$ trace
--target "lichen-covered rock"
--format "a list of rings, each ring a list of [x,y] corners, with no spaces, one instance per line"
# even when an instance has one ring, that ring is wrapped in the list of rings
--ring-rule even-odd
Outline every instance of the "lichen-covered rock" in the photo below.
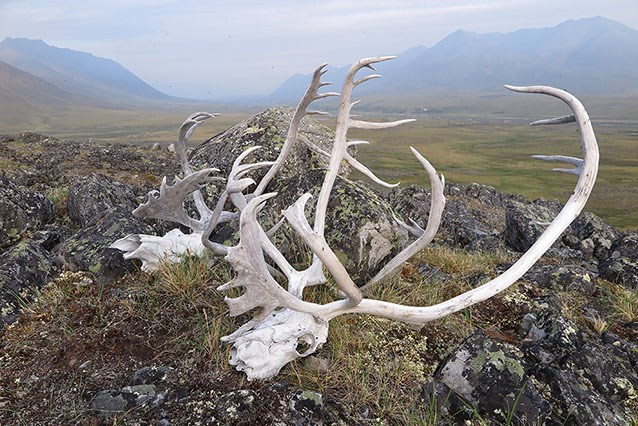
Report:
[[[80,227],[85,228],[96,224],[104,217],[116,211],[122,214],[128,214],[137,207],[138,203],[134,193],[129,186],[100,174],[92,174],[79,178],[69,189],[67,208],[68,214],[72,221]]]
[[[608,256],[599,263],[600,276],[610,281],[624,285],[633,288],[638,288],[638,233],[630,233],[613,241],[608,251]]]
[[[256,407],[256,395],[253,391],[244,389],[240,390],[234,391],[222,395],[215,400],[213,404],[215,408],[215,419],[222,424],[232,424],[239,423],[241,419],[249,416],[254,418]]]
[[[503,248],[503,243],[500,234],[503,228],[504,212],[503,203],[512,196],[501,194],[492,187],[478,184],[463,185],[453,184],[446,184],[444,191],[446,198],[446,206],[443,213],[441,226],[437,238],[450,244],[472,250],[493,251]],[[405,219],[412,219],[422,227],[426,227],[430,206],[430,191],[412,185],[404,188],[396,188],[388,192],[385,196],[391,206]],[[424,173],[424,185],[427,179]]]
[[[291,397],[289,405],[291,415],[297,425],[319,425],[323,424],[323,420],[326,416],[326,412],[323,400],[323,396],[319,393],[313,391],[303,390],[299,390]]]
[[[562,316],[555,298],[544,296],[532,300],[531,311],[525,315],[521,324],[522,332],[527,334],[520,345],[515,346],[498,342],[477,331],[469,337],[440,364],[433,377],[434,381],[425,391],[425,404],[436,404],[445,424],[459,424],[471,418],[474,410],[491,424],[604,425],[631,425],[632,411],[638,392],[638,370],[636,366],[635,344],[622,339],[611,333],[605,333],[601,336],[580,329],[577,324]]]
[[[66,269],[73,271],[88,271],[94,273],[99,279],[115,279],[127,273],[136,270],[134,262],[124,260],[121,251],[109,247],[113,242],[130,234],[153,234],[153,229],[141,220],[134,218],[131,214],[125,215],[117,212],[113,212],[104,217],[95,225],[82,229],[66,240],[56,249],[57,258],[63,264]]]
[[[327,209],[325,237],[329,245],[346,268],[355,283],[363,285],[371,278],[395,255],[408,243],[408,233],[393,220],[393,212],[387,202],[366,186],[341,178],[337,178]],[[268,217],[263,218],[266,225],[274,225],[280,217],[279,212],[293,204],[303,193],[310,192],[314,197],[305,211],[311,225],[314,220],[314,206],[325,174],[324,170],[311,170],[288,179],[279,179],[273,183],[273,188],[279,195],[267,203]],[[277,245],[293,260],[307,263],[311,258],[310,252],[303,245],[295,235],[294,231],[286,225],[273,237]]]
[[[5,252],[0,255],[0,330],[7,324],[13,322],[18,315],[21,307],[24,303],[32,300],[37,290],[43,286],[51,279],[56,276],[59,271],[54,257],[49,251],[62,239],[62,233],[56,230],[38,231],[29,239],[23,240]]]
[[[588,212],[585,212],[580,214],[570,226],[567,234],[577,236],[578,245],[570,248],[579,249],[586,253],[591,250],[590,255],[600,260],[606,258],[611,245],[621,234],[616,228],[604,222],[600,217]]]
[[[269,109],[241,122],[222,133],[204,142],[194,149],[190,157],[191,164],[196,168],[215,167],[220,169],[220,176],[226,176],[231,169],[234,161],[245,150],[254,146],[262,146],[252,156],[259,161],[271,161],[276,159],[284,143],[294,111],[291,107],[275,107]],[[314,152],[308,145],[299,140],[289,155],[285,164],[278,174],[278,179],[284,179],[296,175],[301,171],[316,168],[325,168],[328,163],[328,158]],[[334,136],[334,132],[324,125],[309,117],[305,117],[301,123],[299,133],[326,152],[331,152]],[[266,168],[250,175],[257,183],[266,172]]]
[[[541,200],[537,200],[532,203],[528,203],[514,200],[510,200],[507,204],[506,211],[506,223],[503,235],[509,247],[516,251],[523,252],[527,251],[544,231],[547,224],[553,221],[561,208],[560,203],[552,203]]]
[[[630,415],[627,406],[636,396],[636,387],[638,383],[638,372],[632,364],[627,345],[617,339],[599,339],[582,332],[577,325],[563,317],[557,312],[549,299],[539,304],[538,311],[528,316],[528,336],[522,348],[528,363],[532,366],[535,378],[551,391],[551,399],[553,407],[552,419],[556,422],[561,420],[577,425],[622,425],[629,424]]]
[[[44,225],[54,220],[54,212],[53,203],[40,193],[30,191],[20,187],[11,182],[8,178],[0,175],[0,250],[8,247],[20,239],[25,232],[30,231],[36,231],[43,228]]]
[[[91,401],[91,409],[96,412],[106,416],[121,413],[134,408],[145,406],[152,408],[157,408],[163,405],[171,392],[163,383],[170,369],[163,367],[145,367],[135,372],[133,378],[129,384],[119,389],[111,389],[98,392]]]
[[[527,337],[522,348],[530,360],[535,363],[546,364],[561,363],[565,357],[577,351],[583,344],[584,337],[582,331],[571,321],[559,314],[552,299],[536,300],[536,304],[542,308],[526,316],[530,321],[526,322]]]
[[[70,189],[67,209],[71,218],[82,228],[56,248],[57,259],[70,271],[88,271],[93,273],[99,278],[114,279],[136,269],[133,262],[124,260],[120,251],[109,247],[113,242],[130,234],[153,234],[154,231],[150,225],[132,216],[132,211],[138,205],[133,191],[128,185],[99,174],[94,174],[79,179]]]
[[[522,278],[538,286],[553,289],[559,291],[575,291],[588,296],[593,296],[597,288],[597,273],[582,266],[574,265],[534,265]]]
[[[526,371],[529,367],[511,352],[513,348],[487,338],[481,331],[477,331],[465,340],[451,356],[441,364],[435,373],[434,380],[445,384],[459,396],[477,408],[482,417],[503,424],[508,418],[519,424],[532,425],[546,418],[551,412],[550,404],[541,395]]]

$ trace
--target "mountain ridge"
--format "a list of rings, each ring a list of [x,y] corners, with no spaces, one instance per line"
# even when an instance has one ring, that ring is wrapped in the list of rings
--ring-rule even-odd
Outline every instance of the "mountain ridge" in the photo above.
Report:
[[[461,92],[475,91],[490,92],[502,92],[502,84],[516,84],[521,85],[542,84],[562,87],[588,95],[627,93],[638,85],[638,31],[617,22],[601,17],[594,17],[577,20],[568,20],[554,27],[535,29],[522,29],[507,33],[488,33],[482,34],[461,30],[453,32],[431,47],[418,46],[408,50],[389,63],[379,64],[379,71],[385,77],[360,89],[361,93],[390,93],[399,95],[404,93]],[[310,79],[310,75],[295,75],[286,81],[268,97],[273,101],[284,101],[295,92],[298,99]],[[349,66],[339,68],[331,67],[330,79],[335,82],[344,77]]]
[[[114,60],[99,57],[87,52],[81,52],[66,48],[61,48],[49,45],[43,41],[24,38],[15,38],[7,37],[0,44],[0,60],[14,67],[31,74],[57,87],[70,93],[99,99],[109,102],[119,102],[138,103],[146,101],[158,101],[169,100],[173,98],[155,89]]]

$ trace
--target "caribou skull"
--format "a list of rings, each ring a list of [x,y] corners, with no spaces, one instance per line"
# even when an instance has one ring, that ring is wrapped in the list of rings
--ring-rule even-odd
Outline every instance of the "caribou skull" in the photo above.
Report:
[[[375,74],[357,78],[358,71],[394,57],[374,57],[360,60],[353,65],[346,76],[340,93],[319,93],[319,89],[328,84],[321,82],[325,64],[316,69],[310,85],[295,111],[286,140],[278,158],[273,162],[243,163],[247,156],[259,148],[251,148],[238,157],[226,181],[226,187],[213,210],[207,208],[198,186],[220,178],[213,178],[214,168],[192,173],[185,155],[180,154],[185,177],[171,186],[163,182],[159,194],[151,193],[147,202],[134,211],[137,215],[172,220],[191,228],[195,237],[201,236],[201,243],[192,247],[208,247],[215,255],[224,255],[237,274],[232,281],[219,287],[220,292],[241,287],[243,295],[225,299],[232,317],[257,309],[260,313],[222,341],[233,343],[230,363],[246,373],[248,379],[266,379],[274,376],[291,360],[311,354],[326,341],[329,320],[343,314],[364,313],[381,316],[419,326],[488,299],[512,285],[542,256],[582,210],[595,182],[599,157],[595,136],[587,113],[578,99],[565,91],[545,86],[518,87],[506,86],[511,91],[551,95],[565,102],[574,113],[569,116],[536,122],[531,125],[577,122],[583,154],[583,159],[561,156],[533,156],[539,159],[569,163],[575,168],[553,170],[577,174],[579,178],[574,192],[562,210],[530,249],[504,273],[481,286],[436,305],[424,307],[406,306],[383,301],[364,298],[363,292],[387,278],[410,257],[432,241],[439,227],[445,203],[443,192],[444,180],[424,157],[412,148],[412,152],[428,174],[431,188],[431,206],[426,229],[396,220],[418,238],[381,269],[370,281],[360,288],[353,281],[324,238],[328,202],[340,165],[345,161],[377,183],[391,187],[347,153],[348,146],[367,142],[347,140],[348,129],[380,129],[396,126],[413,120],[378,123],[355,120],[350,111],[358,103],[351,101],[353,89],[365,82],[380,76]],[[257,219],[258,211],[277,193],[266,193],[268,185],[284,163],[292,146],[299,139],[298,130],[302,116],[319,112],[307,110],[313,101],[330,96],[341,96],[334,141],[329,165],[314,208],[315,219],[312,225],[307,220],[304,209],[313,196],[305,194],[281,214],[312,252],[312,262],[303,270],[294,269],[269,237],[277,229],[264,230]],[[305,287],[326,284],[326,271],[339,288],[342,298],[323,304],[303,301]],[[232,248],[213,243],[208,239],[219,223],[229,220],[239,214],[239,243]],[[198,113],[188,118],[181,127],[178,147],[184,148],[187,138],[197,125],[212,114]],[[143,252],[133,243],[144,240],[139,236],[130,236],[114,243],[114,247],[124,249],[129,257],[145,258]],[[270,168],[251,194],[245,191],[255,183],[245,175],[260,167]],[[190,218],[181,203],[192,192],[200,219]],[[236,211],[222,210],[229,199]],[[277,279],[288,282],[285,289]],[[158,245],[156,256],[163,249]]]

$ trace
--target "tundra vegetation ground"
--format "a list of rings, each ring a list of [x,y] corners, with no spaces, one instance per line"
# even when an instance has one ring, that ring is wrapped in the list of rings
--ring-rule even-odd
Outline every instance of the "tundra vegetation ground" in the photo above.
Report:
[[[24,306],[25,313],[16,324],[4,330],[0,344],[0,418],[19,424],[142,424],[159,414],[146,407],[104,418],[89,409],[91,400],[100,390],[120,388],[138,368],[149,365],[170,366],[176,374],[168,379],[173,389],[185,389],[190,402],[170,402],[162,408],[187,424],[195,424],[208,399],[235,389],[252,389],[265,409],[282,402],[272,400],[271,384],[249,383],[228,365],[228,346],[221,344],[218,338],[236,329],[246,318],[231,319],[216,287],[230,278],[232,272],[221,263],[211,268],[209,259],[186,258],[181,264],[165,266],[154,278],[138,272],[113,283],[94,283],[89,273],[65,273],[42,289],[38,302]],[[363,315],[342,316],[330,322],[330,339],[316,357],[296,361],[284,369],[278,380],[299,388],[321,392],[326,403],[340,406],[355,419],[383,418],[387,424],[437,425],[445,422],[445,413],[435,406],[423,406],[423,388],[446,353],[477,327],[498,341],[520,342],[521,300],[551,292],[524,282],[490,300],[415,330],[401,323]],[[371,145],[360,148],[360,159],[387,180],[423,184],[423,173],[406,148],[411,144],[425,154],[450,181],[490,184],[504,192],[520,193],[531,199],[540,196],[566,201],[569,176],[556,177],[546,164],[529,158],[533,153],[578,155],[573,128],[529,128],[525,122],[555,114],[537,114],[526,120],[520,118],[480,120],[461,111],[450,120],[422,114],[417,122],[371,136]],[[405,264],[397,278],[375,290],[375,298],[407,304],[432,305],[475,286],[493,274],[496,266],[513,261],[506,253],[469,253],[435,244]],[[602,155],[600,176],[587,208],[618,227],[637,229],[638,127],[634,121],[618,123],[599,117],[606,125],[596,127]],[[89,111],[61,118],[51,117],[51,124],[27,128],[0,128],[0,133],[36,131],[70,139],[147,144],[158,142],[166,145],[175,139],[175,129],[190,111],[137,112],[123,111],[96,118]],[[600,280],[601,294],[593,300],[576,291],[559,291],[562,314],[593,333],[611,331],[629,339],[625,324],[637,320],[638,293]],[[226,114],[203,125],[193,140],[215,135],[251,113],[247,111]],[[334,297],[333,289],[310,289],[309,298],[319,302]],[[443,283],[419,270],[422,263],[451,277]],[[60,209],[64,208],[65,187],[48,193]],[[0,159],[0,168],[21,167]],[[562,262],[559,258],[544,257],[540,263]],[[473,425],[487,424],[476,414]],[[367,133],[351,135],[366,140]],[[320,366],[323,359],[328,363],[327,370]]]
[[[235,329],[247,318],[230,319],[222,296],[214,289],[233,275],[223,262],[186,256],[180,264],[166,264],[155,276],[132,274],[114,283],[100,284],[93,282],[89,273],[65,273],[42,289],[39,300],[26,308],[21,320],[4,331],[0,354],[0,418],[18,420],[17,424],[143,424],[167,411],[175,424],[191,424],[206,419],[205,402],[212,397],[236,389],[249,389],[263,398],[264,411],[279,404],[266,390],[271,383],[248,382],[228,364],[228,346],[220,343],[219,338]],[[545,291],[523,280],[513,288],[494,298],[416,330],[404,324],[366,315],[343,316],[332,321],[329,341],[316,356],[296,361],[285,367],[277,380],[301,389],[321,392],[326,404],[339,406],[353,424],[373,424],[438,425],[450,420],[438,407],[425,404],[423,390],[438,363],[448,351],[477,327],[494,339],[514,343],[523,339],[519,325],[524,314],[522,302]],[[426,305],[440,302],[474,286],[502,263],[512,261],[506,253],[471,253],[433,245],[405,264],[396,279],[377,288],[372,296],[401,303]],[[120,387],[129,380],[133,371],[150,364],[174,369],[167,385],[188,392],[188,402],[171,399],[160,410],[144,407],[104,417],[90,410],[90,402],[100,390]],[[599,280],[603,294],[597,300],[584,297],[577,291],[563,291],[558,294],[565,315],[593,334],[608,330],[624,335],[627,318],[636,318],[638,294],[635,290],[618,293],[618,286]],[[309,299],[319,302],[335,297],[334,289],[321,287],[310,292]],[[443,282],[418,271],[422,262],[450,277]],[[581,314],[593,309],[600,313],[601,322]],[[472,425],[488,425],[477,412]],[[256,424],[253,418],[232,424]],[[560,261],[549,258],[542,262]],[[327,368],[319,367],[325,360]]]

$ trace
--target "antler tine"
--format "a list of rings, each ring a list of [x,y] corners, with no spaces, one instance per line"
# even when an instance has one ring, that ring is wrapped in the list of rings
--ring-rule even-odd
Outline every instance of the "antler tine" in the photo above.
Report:
[[[382,76],[378,74],[373,74],[361,78],[357,80],[353,83],[354,87],[355,87],[367,81],[374,79],[381,78]]]
[[[578,158],[566,156],[558,155],[547,156],[545,155],[533,155],[532,158],[548,161],[557,162],[561,162],[573,165],[575,167],[571,169],[557,168],[551,170],[562,173],[568,173],[578,175],[582,172],[583,160]]]
[[[347,152],[344,159],[354,168],[360,172],[365,175],[374,182],[382,186],[389,188],[394,188],[400,185],[400,182],[392,184],[388,183],[384,181],[378,177],[370,170],[364,165],[349,154]]]
[[[376,300],[364,299],[356,306],[344,309],[344,304],[337,301],[323,306],[331,312],[324,318],[329,319],[344,313],[367,313],[418,325],[437,319],[485,300],[506,289],[518,280],[550,247],[582,210],[593,188],[598,169],[599,153],[595,135],[588,115],[584,107],[577,98],[565,91],[547,86],[535,86],[523,87],[505,86],[509,89],[518,92],[544,94],[558,98],[567,104],[574,113],[579,131],[584,160],[582,170],[573,193],[561,211],[539,238],[525,254],[501,275],[478,287],[439,304],[426,307],[405,306]]]
[[[253,195],[258,196],[262,194],[272,179],[281,168],[292,148],[297,140],[301,121],[307,113],[307,107],[314,101],[329,96],[335,96],[331,93],[323,94],[318,94],[318,89],[322,86],[321,77],[326,71],[327,62],[315,68],[311,82],[304,95],[297,106],[292,118],[285,141],[279,155],[273,164],[255,190]]]
[[[181,125],[178,134],[177,149],[183,172],[186,175],[193,173],[192,169],[188,160],[187,151],[187,144],[188,140],[196,128],[205,120],[219,116],[217,113],[199,112],[190,115]],[[205,221],[212,215],[212,211],[208,208],[200,191],[196,190],[192,194],[195,205],[200,217],[200,220]]]
[[[412,225],[409,225],[394,215],[393,214],[393,219],[402,227],[408,231],[409,233],[418,238],[418,237],[422,236],[425,231],[414,220],[410,218],[408,218],[411,224]]]
[[[575,122],[576,119],[574,114],[566,115],[550,119],[546,119],[534,121],[535,122],[530,123],[530,126],[547,125],[557,125]]]
[[[347,149],[348,145],[347,140],[347,133],[349,128],[354,127],[358,127],[358,123],[363,123],[351,119],[350,111],[359,101],[351,102],[352,94],[353,89],[356,87],[355,78],[358,71],[365,67],[370,67],[372,64],[394,59],[396,56],[381,56],[361,59],[352,65],[344,80],[341,93],[341,99],[337,121],[337,125],[335,133],[335,141],[332,150],[330,161],[318,199],[316,209],[316,215],[313,230],[323,237],[324,233],[327,204],[338,173],[341,162],[348,156]],[[398,125],[407,121],[402,120],[393,124]],[[368,175],[372,175],[372,173],[363,172]],[[386,127],[391,127],[388,122]],[[361,127],[364,128],[373,128],[371,127]]]
[[[360,289],[363,291],[367,290],[391,274],[401,265],[407,260],[422,249],[432,241],[439,228],[445,205],[445,198],[444,193],[445,179],[443,175],[439,176],[434,168],[425,157],[423,157],[415,148],[410,147],[412,152],[425,169],[429,177],[431,186],[431,205],[427,225],[421,236],[397,255],[389,262],[365,285]]]
[[[370,130],[383,129],[395,127],[407,123],[414,122],[416,119],[405,119],[389,122],[372,122],[357,120],[350,120],[350,128],[366,129]]]
[[[346,160],[354,167],[376,182],[386,186],[392,186],[374,175],[371,171],[348,154],[347,132],[349,128],[354,127],[371,129],[393,127],[413,120],[401,120],[396,122],[379,124],[369,123],[353,120],[350,114],[351,110],[359,101],[351,102],[352,92],[357,85],[376,77],[355,79],[358,71],[375,63],[386,61],[395,58],[392,56],[382,56],[362,59],[352,65],[345,78],[341,92],[341,98],[335,134],[335,138],[330,157],[330,162],[321,188],[315,210],[315,221],[312,229],[308,226],[302,209],[297,210],[297,214],[288,213],[291,217],[286,216],[289,221],[297,219],[293,227],[298,226],[296,230],[313,250],[314,256],[311,268],[319,268],[322,261],[333,276],[338,286],[347,296],[346,306],[358,303],[362,299],[361,291],[356,287],[335,255],[329,248],[324,237],[327,208],[330,196],[342,161]],[[303,205],[307,201],[307,197],[305,201],[299,200]]]

